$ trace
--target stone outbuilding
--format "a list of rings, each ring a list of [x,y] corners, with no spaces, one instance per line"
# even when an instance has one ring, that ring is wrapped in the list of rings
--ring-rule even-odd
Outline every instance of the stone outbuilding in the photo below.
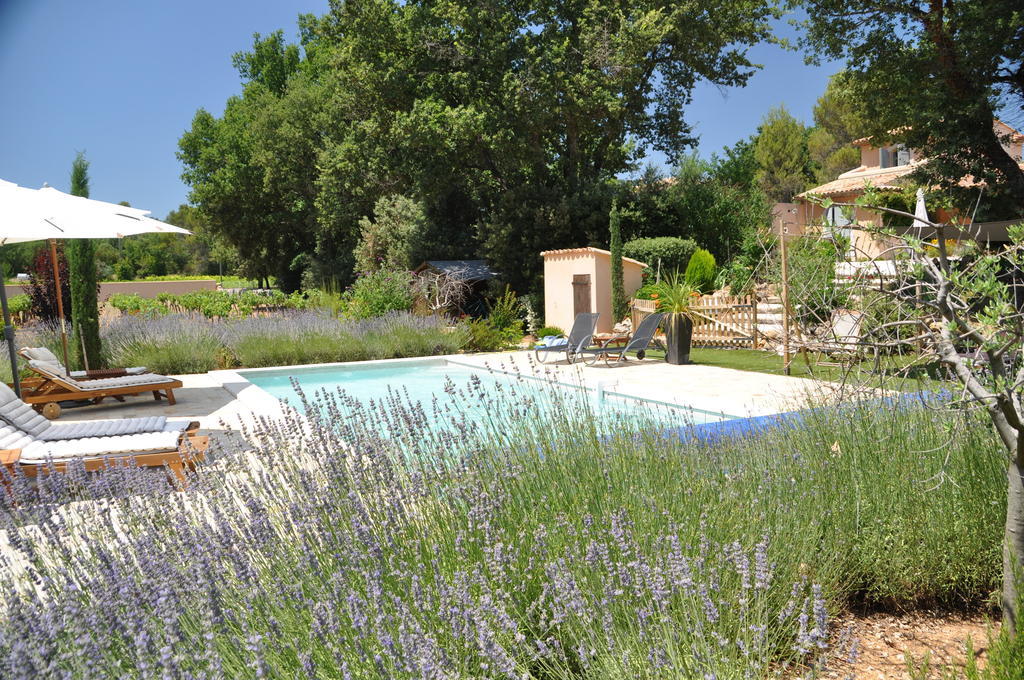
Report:
[[[600,316],[597,327],[597,332],[609,332],[620,319],[613,319],[611,305],[611,255],[609,251],[591,247],[545,251],[540,254],[544,259],[544,324],[558,327],[568,332],[577,313],[598,312]],[[623,276],[625,293],[628,299],[642,284],[642,273],[647,264],[623,256]]]

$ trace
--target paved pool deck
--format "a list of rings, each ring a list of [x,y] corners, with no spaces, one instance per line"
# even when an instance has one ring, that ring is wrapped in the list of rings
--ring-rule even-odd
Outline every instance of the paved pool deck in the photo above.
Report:
[[[537,365],[531,352],[516,352],[435,357],[488,370],[518,371],[526,375],[543,376],[596,389],[600,385],[607,391],[659,401],[686,405],[707,411],[737,416],[764,415],[796,409],[809,404],[827,403],[837,392],[838,386],[807,379],[699,365],[670,365],[661,360],[633,361],[617,366],[568,364],[564,361]],[[155,401],[151,395],[128,397],[124,403],[109,401],[98,405],[64,408],[60,421],[69,421],[161,415],[199,420],[202,430],[215,431],[229,427],[235,429],[258,418],[279,416],[282,412],[280,402],[233,371],[214,371],[209,373],[177,376],[184,386],[174,392],[178,402],[171,407],[164,401]],[[415,362],[415,360],[391,360],[385,363]]]

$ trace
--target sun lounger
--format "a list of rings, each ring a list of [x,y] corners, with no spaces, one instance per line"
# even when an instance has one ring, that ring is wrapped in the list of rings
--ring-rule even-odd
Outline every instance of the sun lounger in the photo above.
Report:
[[[124,397],[151,392],[158,402],[164,395],[171,406],[176,403],[172,390],[182,387],[182,383],[176,379],[154,373],[138,372],[139,368],[125,369],[125,373],[105,376],[95,375],[79,378],[69,375],[60,362],[35,359],[28,359],[28,365],[39,377],[24,379],[22,383],[24,401],[33,405],[54,404],[48,416],[56,418],[61,413],[55,402],[70,400],[87,400],[95,404],[108,397],[123,401]],[[28,348],[23,348],[21,356],[28,356]],[[31,348],[38,356],[40,348]]]
[[[86,380],[144,374],[148,372],[146,367],[137,367],[102,369],[97,369],[82,371],[68,371],[53,352],[45,347],[24,347],[18,350],[18,354],[27,361],[35,360],[55,365],[60,368],[59,372],[77,380]]]
[[[184,480],[184,470],[202,460],[208,447],[208,437],[195,435],[199,423],[183,419],[171,420],[164,417],[152,417],[67,423],[53,423],[34,411],[30,405],[21,400],[5,385],[0,384],[0,463],[13,475],[16,470],[33,477],[43,471],[64,471],[70,461],[81,461],[89,472],[114,465],[167,466],[179,480]]]
[[[578,358],[580,350],[587,347],[591,344],[599,317],[599,313],[581,313],[576,316],[568,338],[558,338],[535,346],[535,354],[537,361],[543,363],[549,360],[552,354],[559,355],[564,354],[568,363],[572,363]]]
[[[634,352],[638,359],[643,359],[647,349],[653,340],[658,327],[664,314],[656,313],[648,316],[641,322],[636,331],[622,347],[613,347],[605,346],[593,348],[586,348],[579,350],[580,354],[586,356],[588,365],[595,365],[602,357],[608,365],[612,364],[610,360],[614,355],[616,365],[627,360],[626,352]]]

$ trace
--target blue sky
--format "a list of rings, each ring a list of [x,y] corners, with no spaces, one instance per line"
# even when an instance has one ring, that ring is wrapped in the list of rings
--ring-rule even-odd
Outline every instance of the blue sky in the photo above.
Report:
[[[179,0],[175,2],[95,0],[0,0],[0,81],[3,85],[3,101],[0,107],[0,178],[30,187],[48,184],[67,191],[70,166],[76,151],[84,151],[90,163],[92,197],[113,202],[126,200],[161,217],[187,200],[187,188],[180,179],[181,167],[175,155],[177,141],[201,106],[219,115],[228,97],[241,91],[240,81],[231,64],[231,54],[250,47],[254,31],[265,34],[282,27],[290,39],[296,39],[296,17],[303,12],[325,13],[327,0]],[[718,89],[705,83],[698,87],[687,115],[701,137],[700,153],[705,156],[752,133],[768,108],[783,103],[796,116],[810,122],[812,106],[837,66],[807,67],[799,54],[765,44],[752,50],[753,60],[766,66],[745,88]]]

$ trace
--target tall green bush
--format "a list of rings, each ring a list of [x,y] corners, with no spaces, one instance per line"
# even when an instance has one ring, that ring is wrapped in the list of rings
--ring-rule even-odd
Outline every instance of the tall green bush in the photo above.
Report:
[[[792,240],[787,240],[787,276],[790,300],[797,320],[804,325],[813,325],[827,321],[831,316],[833,310],[849,304],[849,294],[845,287],[835,283],[835,265],[838,253],[835,241],[811,237],[800,237]],[[768,279],[781,286],[781,264],[777,256],[772,265]]]
[[[658,237],[654,238],[639,238],[626,242],[623,247],[623,255],[643,262],[656,272],[660,269],[662,273],[677,271],[685,271],[691,257],[698,248],[697,244],[694,240],[675,237]]]
[[[380,269],[360,277],[343,296],[347,304],[346,314],[353,319],[365,319],[381,316],[392,311],[407,311],[411,309],[414,301],[411,286],[411,273]]]
[[[628,306],[624,289],[623,268],[622,260],[623,254],[623,246],[621,232],[621,215],[616,201],[613,201],[609,217],[611,272],[612,285],[611,294],[612,315],[614,320],[621,320],[628,314]]]
[[[703,249],[697,249],[691,258],[685,272],[685,279],[687,284],[702,293],[710,292],[714,289],[717,267],[714,256],[708,251]]]
[[[99,325],[98,285],[96,273],[95,243],[92,239],[71,239],[66,243],[70,277],[72,318],[74,319],[71,351],[74,363],[80,367],[97,368],[103,365]],[[87,198],[89,193],[88,163],[81,151],[73,161],[71,175],[71,194]]]
[[[428,222],[422,204],[409,197],[398,195],[390,195],[379,198],[374,207],[374,220],[364,217],[359,221],[360,239],[354,251],[357,273],[367,273],[383,269],[413,269],[418,263],[413,260],[422,249],[419,244]]]

